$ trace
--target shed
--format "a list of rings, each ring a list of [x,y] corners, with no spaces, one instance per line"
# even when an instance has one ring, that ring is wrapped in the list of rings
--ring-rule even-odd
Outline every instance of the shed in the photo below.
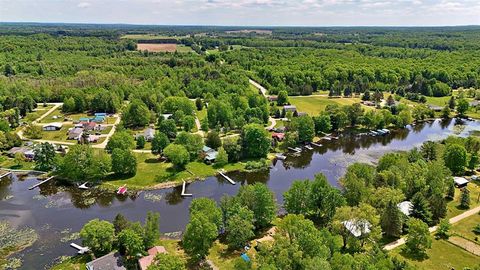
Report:
[[[97,117],[97,116],[102,117],[106,117],[107,115],[107,113],[95,113],[94,116]]]
[[[443,110],[443,107],[434,105],[428,105],[429,109],[430,109],[436,112],[439,112]]]
[[[81,117],[80,119],[79,117],[79,122],[90,122],[90,118],[86,117]]]
[[[297,111],[297,110],[296,106],[292,105],[286,105],[284,106],[283,107],[283,111],[286,112],[293,112]]]
[[[404,214],[409,217],[413,208],[413,204],[409,201],[404,201],[402,202],[397,204],[398,209]]]
[[[127,270],[127,269],[124,265],[123,258],[118,252],[114,253],[113,252],[101,257],[96,259],[86,264],[86,269],[89,270]]]
[[[461,188],[467,186],[467,185],[469,182],[468,180],[462,177],[454,177],[454,183],[456,187]]]
[[[44,131],[53,131],[60,130],[63,126],[63,124],[61,123],[50,123],[43,126],[43,128]]]
[[[360,237],[362,236],[370,233],[371,224],[366,220],[358,220],[353,219],[345,221],[342,222],[344,226],[352,235],[356,237]]]

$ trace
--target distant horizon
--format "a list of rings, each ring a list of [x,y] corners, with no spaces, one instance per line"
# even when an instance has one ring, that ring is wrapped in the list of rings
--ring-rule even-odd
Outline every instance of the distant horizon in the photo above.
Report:
[[[432,28],[453,27],[451,28],[460,27],[480,27],[480,24],[470,24],[448,25],[232,25],[210,24],[151,24],[133,23],[111,22],[65,22],[57,21],[59,22],[29,21],[0,21],[0,24],[22,24],[67,25],[95,25],[116,26],[114,25],[123,26],[150,26],[167,27],[171,26],[176,27],[214,27],[257,28],[286,28],[290,27],[311,28]]]
[[[69,23],[100,24],[153,25],[177,25],[234,26],[254,26],[333,27],[378,26],[393,27],[428,27],[480,25],[480,1],[474,0],[318,0],[36,0],[18,0],[14,1],[0,0],[0,21],[9,22]]]

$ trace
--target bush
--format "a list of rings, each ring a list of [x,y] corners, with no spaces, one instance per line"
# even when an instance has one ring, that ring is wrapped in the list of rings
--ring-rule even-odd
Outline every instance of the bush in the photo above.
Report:
[[[259,161],[248,161],[245,166],[245,169],[249,171],[254,171],[263,170],[268,168],[269,164],[268,160],[264,159],[260,159]]]

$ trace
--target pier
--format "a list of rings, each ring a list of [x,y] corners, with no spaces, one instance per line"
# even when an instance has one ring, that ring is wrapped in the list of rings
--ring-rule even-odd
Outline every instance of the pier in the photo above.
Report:
[[[41,182],[34,185],[28,188],[28,190],[31,190],[49,181],[55,177],[53,176],[50,177],[42,181]]]
[[[288,147],[288,149],[297,153],[300,153],[301,151],[302,150],[297,147],[296,148]]]
[[[318,143],[312,142],[310,143],[315,146],[320,147],[323,145]]]
[[[222,172],[220,171],[217,172],[222,176],[233,185],[234,185],[237,183],[234,181],[229,177]]]
[[[190,197],[194,195],[189,193],[185,193],[186,191],[186,183],[184,180],[183,182],[181,196],[184,197]]]
[[[70,246],[78,250],[78,254],[83,254],[90,251],[91,250],[87,247],[83,247],[74,243],[71,243]]]
[[[8,176],[12,174],[12,172],[10,171],[6,173],[5,173],[1,175],[0,174],[0,179]]]

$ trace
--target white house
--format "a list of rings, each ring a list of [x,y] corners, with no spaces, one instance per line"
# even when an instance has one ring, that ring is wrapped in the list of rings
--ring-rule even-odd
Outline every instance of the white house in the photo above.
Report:
[[[344,226],[352,235],[356,237],[360,237],[362,236],[370,233],[371,224],[366,220],[360,220],[353,219],[345,221],[342,222]]]
[[[469,182],[468,180],[462,177],[454,177],[454,183],[456,187],[461,188],[467,186],[467,185]]]

